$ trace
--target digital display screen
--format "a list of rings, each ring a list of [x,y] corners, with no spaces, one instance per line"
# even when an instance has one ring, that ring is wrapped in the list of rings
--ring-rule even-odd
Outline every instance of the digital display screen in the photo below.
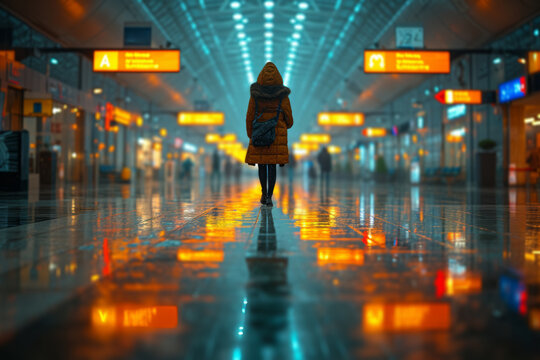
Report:
[[[498,89],[499,103],[505,103],[517,99],[525,97],[527,93],[526,78],[524,76],[505,82],[499,85]]]

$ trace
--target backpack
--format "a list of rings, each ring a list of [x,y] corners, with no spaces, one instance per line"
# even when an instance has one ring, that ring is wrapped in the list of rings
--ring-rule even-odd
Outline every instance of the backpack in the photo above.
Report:
[[[256,147],[268,146],[272,145],[275,140],[275,128],[276,128],[281,110],[281,106],[282,98],[280,98],[279,104],[277,110],[276,115],[267,121],[261,122],[257,121],[262,117],[263,111],[258,116],[257,113],[258,105],[257,100],[255,97],[255,115],[254,119],[252,123],[252,138],[251,136],[252,144]]]

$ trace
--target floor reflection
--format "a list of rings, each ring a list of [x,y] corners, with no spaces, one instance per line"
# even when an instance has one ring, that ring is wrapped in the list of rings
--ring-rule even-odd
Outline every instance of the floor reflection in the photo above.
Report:
[[[246,261],[248,269],[248,283],[246,287],[247,303],[246,325],[242,330],[244,338],[243,349],[242,353],[249,359],[275,358],[286,354],[287,340],[284,335],[288,327],[289,322],[290,292],[287,273],[288,269],[288,258],[278,251],[277,236],[272,213],[272,209],[262,206],[260,214],[260,224],[256,247],[256,252],[247,254]]]
[[[391,186],[333,180],[327,185],[318,181],[277,183],[274,208],[260,207],[258,180],[249,177],[239,182],[207,178],[206,182],[157,183],[109,185],[94,189],[71,188],[53,192],[34,201],[15,199],[0,206],[0,314],[0,358],[152,358],[241,359],[442,358],[535,358],[540,337],[540,241],[540,206],[536,192],[522,189],[480,191],[436,186]]]

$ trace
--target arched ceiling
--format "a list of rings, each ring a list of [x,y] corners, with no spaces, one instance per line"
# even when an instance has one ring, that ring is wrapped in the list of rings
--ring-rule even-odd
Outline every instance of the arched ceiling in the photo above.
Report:
[[[2,0],[2,6],[68,47],[119,47],[122,43],[122,29],[126,21],[150,21],[154,26],[154,47],[170,44],[181,49],[183,69],[180,74],[154,75],[122,75],[118,77],[152,99],[162,108],[172,110],[190,107],[193,101],[207,98],[215,109],[225,111],[227,119],[226,129],[243,135],[245,111],[249,97],[249,86],[267,60],[275,62],[292,91],[291,98],[296,123],[294,135],[314,128],[318,111],[337,107],[337,93],[350,96],[349,107],[361,110],[374,110],[400,93],[422,81],[423,77],[414,75],[395,77],[384,75],[364,75],[362,69],[362,50],[376,45],[393,49],[395,25],[424,26],[425,48],[465,48],[482,46],[540,12],[540,2],[536,0],[336,0],[272,1],[250,0],[239,1],[203,0],[61,0],[54,1],[28,0]]]

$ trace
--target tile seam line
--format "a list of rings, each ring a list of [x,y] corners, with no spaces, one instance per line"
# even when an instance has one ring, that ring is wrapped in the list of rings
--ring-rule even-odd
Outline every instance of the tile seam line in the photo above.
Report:
[[[414,236],[417,236],[424,239],[429,240],[444,246],[445,247],[450,249],[454,248],[450,245],[445,243],[428,237],[423,235],[412,232],[410,229],[404,227],[393,223],[378,217],[374,215],[367,215],[373,218],[402,229],[410,233]],[[347,226],[357,233],[361,235],[364,235],[359,232],[359,230],[348,224],[346,224]],[[334,205],[339,205],[337,206],[343,205],[331,198],[328,199],[331,200]],[[333,215],[331,213],[319,205],[316,206],[330,215]]]

